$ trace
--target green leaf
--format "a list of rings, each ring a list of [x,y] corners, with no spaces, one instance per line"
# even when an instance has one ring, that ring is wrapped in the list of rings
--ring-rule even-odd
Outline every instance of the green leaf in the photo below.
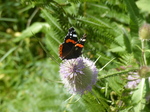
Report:
[[[119,46],[114,43],[111,44],[111,49],[110,47],[109,51],[114,52],[125,52],[125,47],[124,42],[123,38],[124,39],[122,34],[117,37],[115,39],[116,42],[119,43]]]
[[[132,107],[129,107],[123,110],[118,111],[120,112],[130,112],[130,111]]]
[[[15,48],[11,48],[7,53],[6,52],[4,56],[0,58],[0,63],[8,56],[15,50],[16,50],[17,47],[13,47]]]
[[[150,7],[149,9],[150,1],[150,0],[138,0],[136,3],[139,8],[143,11],[146,11],[150,13]]]
[[[50,24],[54,27],[55,27],[62,32],[62,30],[56,19],[57,18],[54,18],[51,14],[46,11],[48,10],[42,10],[42,15],[43,13],[45,20],[46,18],[49,24]]]
[[[137,34],[138,32],[139,27],[138,23],[138,19],[140,19],[139,9],[137,7],[134,1],[132,0],[127,0],[123,1],[125,2],[127,9],[130,15],[130,23],[131,33]]]
[[[24,30],[20,36],[14,39],[14,42],[17,42],[28,37],[34,36],[36,33],[40,32],[44,31],[42,32],[46,31],[43,29],[49,29],[50,27],[48,23],[43,23],[45,22],[41,23],[43,22],[35,22],[35,23],[31,25],[31,26]]]
[[[124,36],[123,34],[124,44],[126,48],[126,50],[129,54],[130,53],[132,52],[130,39],[128,34],[124,29]]]
[[[120,94],[122,87],[123,89],[124,83],[121,78],[120,76],[114,76],[112,77],[108,77],[107,80],[108,83],[112,90],[113,90],[118,94]]]
[[[95,19],[89,20],[91,19],[78,18],[77,20],[84,22],[86,24],[88,24],[99,27],[104,27],[104,22],[102,23],[103,22],[97,19],[96,21],[96,19],[94,20]],[[108,24],[107,26],[105,23],[105,28],[106,26],[110,28]]]
[[[146,101],[145,96],[146,92],[146,88],[145,79],[143,78],[142,77],[141,81],[134,92],[133,93],[133,97],[132,95],[131,102],[134,104],[136,105],[133,107],[134,112],[140,112],[144,109]]]

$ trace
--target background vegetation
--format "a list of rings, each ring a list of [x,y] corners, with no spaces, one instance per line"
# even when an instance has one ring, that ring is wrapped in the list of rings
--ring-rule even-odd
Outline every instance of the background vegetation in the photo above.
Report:
[[[143,76],[143,72],[139,72],[142,66],[148,67],[150,63],[150,46],[149,41],[145,41],[146,57],[146,64],[143,59],[141,44],[142,42],[139,38],[138,32],[141,25],[146,22],[150,23],[150,17],[149,0],[95,0],[91,2],[90,0],[21,0],[23,1],[15,0],[7,0],[3,1],[1,0],[0,3],[0,112],[113,112],[148,112],[150,109],[149,99],[145,99],[150,95],[149,83],[147,74]],[[115,59],[99,72],[97,84],[93,87],[93,91],[82,96],[78,95],[71,97],[71,95],[63,85],[60,80],[59,73],[59,64],[61,61],[58,55],[58,48],[60,43],[62,43],[64,38],[68,31],[68,28],[73,26],[76,30],[79,37],[81,37],[85,32],[87,35],[87,41],[83,53],[84,56],[89,58],[94,61],[100,56],[100,58],[96,63],[97,68],[101,69],[107,63],[111,60]],[[138,74],[141,81],[135,88],[126,88],[128,76]],[[144,73],[147,73],[147,69],[144,69]]]

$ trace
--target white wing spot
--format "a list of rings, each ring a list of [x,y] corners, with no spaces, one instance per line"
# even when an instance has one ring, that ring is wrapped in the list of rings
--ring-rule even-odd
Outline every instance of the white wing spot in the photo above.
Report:
[[[86,39],[81,39],[81,41],[86,41]]]
[[[77,35],[75,34],[73,34],[73,37],[77,37]]]

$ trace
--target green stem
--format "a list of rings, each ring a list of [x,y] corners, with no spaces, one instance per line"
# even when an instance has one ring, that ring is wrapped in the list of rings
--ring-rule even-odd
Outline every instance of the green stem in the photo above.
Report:
[[[121,71],[109,74],[97,77],[99,78],[97,79],[101,79],[109,77],[116,75],[128,73],[132,71],[136,71],[140,68],[132,68],[134,69],[124,70],[126,71]]]
[[[145,65],[146,67],[147,64],[145,52],[145,47],[144,42],[146,41],[142,40],[141,41],[142,53],[143,65]]]

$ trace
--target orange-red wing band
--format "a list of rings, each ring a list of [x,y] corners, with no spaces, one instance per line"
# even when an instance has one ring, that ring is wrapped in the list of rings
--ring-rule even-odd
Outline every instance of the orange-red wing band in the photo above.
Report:
[[[62,57],[62,51],[63,47],[62,43],[59,47],[59,56]]]
[[[82,48],[85,47],[81,44],[76,44],[75,46]]]
[[[72,42],[70,43],[76,44],[76,42],[74,40],[68,39],[67,38],[66,43]]]

